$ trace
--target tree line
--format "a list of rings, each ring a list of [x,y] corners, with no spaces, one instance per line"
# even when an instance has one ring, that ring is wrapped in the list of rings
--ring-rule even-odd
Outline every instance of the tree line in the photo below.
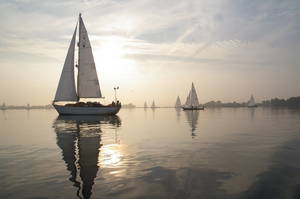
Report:
[[[275,98],[269,100],[265,100],[260,103],[257,103],[258,106],[267,107],[281,107],[296,108],[300,108],[300,97],[291,97],[287,99],[283,99]],[[237,103],[239,102],[228,102],[224,103],[220,101],[211,101],[204,104],[205,107],[245,107],[247,106],[247,102]]]
[[[270,100],[268,100],[262,101],[261,105],[263,106],[278,107],[285,107],[296,108],[300,108],[300,97],[292,97],[285,100],[285,99],[274,98]]]

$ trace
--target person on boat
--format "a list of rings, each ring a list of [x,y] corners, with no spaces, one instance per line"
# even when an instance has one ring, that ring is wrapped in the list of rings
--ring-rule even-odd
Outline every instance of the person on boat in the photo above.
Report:
[[[117,100],[117,106],[121,106],[121,104],[119,100]]]

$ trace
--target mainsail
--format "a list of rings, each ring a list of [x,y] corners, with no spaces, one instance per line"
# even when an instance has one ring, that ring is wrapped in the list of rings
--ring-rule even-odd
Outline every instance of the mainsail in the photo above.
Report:
[[[175,105],[175,107],[181,107],[181,101],[178,95]]]
[[[144,104],[144,108],[147,108],[148,107],[146,101]]]
[[[77,27],[77,24],[68,50],[68,51],[64,64],[63,68],[59,82],[54,101],[77,101],[78,97],[76,93],[75,83],[74,76],[74,61],[75,43]]]
[[[94,60],[91,47],[86,28],[85,27],[82,19],[80,14],[79,19],[79,57],[78,76],[78,80],[77,84],[78,90],[78,94],[79,98],[100,98],[102,97],[100,89]]]

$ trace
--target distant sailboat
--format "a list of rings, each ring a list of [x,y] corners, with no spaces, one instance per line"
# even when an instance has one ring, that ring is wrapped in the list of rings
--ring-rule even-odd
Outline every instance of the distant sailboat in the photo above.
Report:
[[[144,108],[148,108],[147,102],[144,103]]]
[[[153,100],[151,107],[152,108],[156,108],[155,102]]]
[[[199,104],[198,97],[196,91],[196,90],[193,83],[192,82],[192,86],[190,91],[187,97],[185,104],[182,106],[183,110],[204,110],[204,106],[202,106]]]
[[[181,105],[181,101],[178,95],[175,105],[175,108],[179,108],[183,105]]]
[[[5,110],[7,109],[6,105],[7,104],[3,103],[1,108],[0,109]]]
[[[77,86],[77,91],[75,86],[74,67],[75,41],[76,40],[77,24],[70,44],[61,75],[53,104],[53,105],[59,114],[72,115],[87,115],[91,114],[96,115],[112,115],[117,114],[121,107],[121,104],[117,101],[109,105],[103,105],[97,102],[87,102],[89,103],[80,102],[80,98],[102,98],[102,93],[101,93],[94,60],[91,45],[88,36],[88,34],[80,14],[79,17],[79,28],[78,57],[78,65],[75,65],[78,67]],[[76,103],[72,103],[60,105],[55,102],[78,102]]]
[[[247,105],[249,108],[253,107],[257,107],[257,105],[253,96],[252,94],[251,96],[247,104]]]

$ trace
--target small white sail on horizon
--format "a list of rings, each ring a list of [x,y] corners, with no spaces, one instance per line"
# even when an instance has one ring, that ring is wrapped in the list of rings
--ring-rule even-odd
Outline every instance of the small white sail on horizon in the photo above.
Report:
[[[175,107],[178,108],[182,106],[181,103],[180,97],[178,96],[176,100]]]
[[[153,100],[151,107],[152,108],[156,108],[155,102]]]
[[[255,107],[256,105],[255,99],[254,98],[252,94],[248,102],[248,107]]]

